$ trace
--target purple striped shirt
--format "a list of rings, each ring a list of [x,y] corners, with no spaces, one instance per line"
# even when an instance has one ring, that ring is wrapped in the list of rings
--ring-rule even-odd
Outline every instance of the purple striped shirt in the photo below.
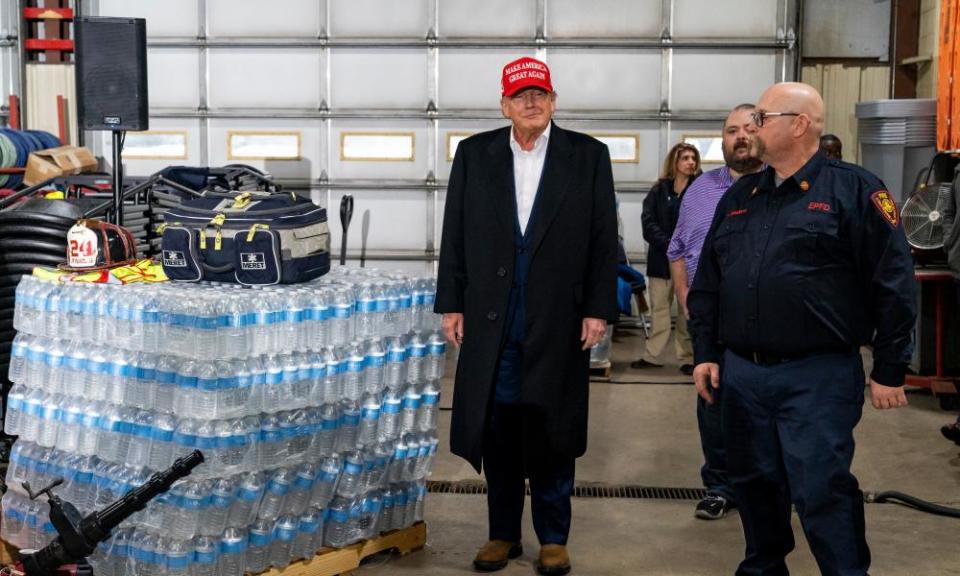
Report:
[[[701,251],[718,203],[726,191],[734,182],[727,165],[704,173],[691,184],[684,194],[680,209],[678,222],[670,242],[667,253],[668,260],[672,262],[681,258],[685,260],[688,287],[693,283]]]

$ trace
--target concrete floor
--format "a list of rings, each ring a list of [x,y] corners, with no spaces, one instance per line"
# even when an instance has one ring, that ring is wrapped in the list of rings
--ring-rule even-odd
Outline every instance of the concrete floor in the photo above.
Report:
[[[664,369],[631,370],[628,362],[640,356],[644,340],[639,331],[618,331],[613,342],[613,382],[659,382],[655,384],[593,383],[591,393],[590,444],[586,455],[577,462],[577,481],[673,487],[700,487],[699,469],[701,457],[695,414],[695,390],[668,359]],[[605,499],[574,499],[570,551],[575,574],[594,576],[687,575],[732,574],[743,555],[743,539],[738,515],[709,523],[693,518],[693,501]],[[939,436],[939,427],[956,416],[942,411],[933,397],[916,392],[909,394],[910,407],[882,413],[867,405],[856,435],[858,443],[854,469],[864,491],[900,490],[941,504],[960,506],[960,449]],[[873,575],[960,574],[960,522],[888,504],[869,504],[866,508],[868,538],[873,554]],[[369,559],[357,573],[364,575],[451,575],[472,573],[471,559],[487,537],[485,496],[430,494],[426,503],[427,548],[403,558],[382,555]],[[441,413],[441,450],[431,479],[438,480],[481,479],[469,465],[448,452],[449,412]],[[539,549],[529,516],[529,505],[525,514],[524,555],[499,574],[509,575],[534,574],[533,564]],[[796,550],[787,560],[793,574],[819,573],[795,515]],[[443,404],[450,406],[452,383],[446,381]]]

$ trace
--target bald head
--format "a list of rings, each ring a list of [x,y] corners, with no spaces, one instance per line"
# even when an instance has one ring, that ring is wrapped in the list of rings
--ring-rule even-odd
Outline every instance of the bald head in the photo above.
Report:
[[[811,86],[801,83],[787,82],[773,85],[762,94],[757,104],[757,112],[766,114],[756,134],[753,153],[780,172],[791,174],[791,170],[798,168],[817,152],[824,124],[824,105],[820,94]]]
[[[821,96],[816,89],[807,84],[795,82],[785,82],[773,85],[764,92],[757,106],[760,110],[771,111],[787,111],[806,115],[810,123],[811,138],[818,140],[823,131],[824,115],[824,104]]]

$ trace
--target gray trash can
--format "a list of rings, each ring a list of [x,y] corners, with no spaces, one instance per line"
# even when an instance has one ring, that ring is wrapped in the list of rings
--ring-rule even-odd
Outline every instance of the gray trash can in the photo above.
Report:
[[[880,177],[897,203],[901,205],[910,194],[918,173],[929,164],[936,151],[936,99],[899,99],[867,101],[856,104],[862,166]]]

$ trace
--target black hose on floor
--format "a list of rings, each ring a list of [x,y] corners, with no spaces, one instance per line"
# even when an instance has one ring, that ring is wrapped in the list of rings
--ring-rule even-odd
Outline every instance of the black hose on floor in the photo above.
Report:
[[[927,513],[954,518],[960,518],[960,509],[950,507],[932,503],[898,491],[886,491],[877,493],[864,493],[864,500],[869,503],[887,503],[887,502],[899,504]]]

